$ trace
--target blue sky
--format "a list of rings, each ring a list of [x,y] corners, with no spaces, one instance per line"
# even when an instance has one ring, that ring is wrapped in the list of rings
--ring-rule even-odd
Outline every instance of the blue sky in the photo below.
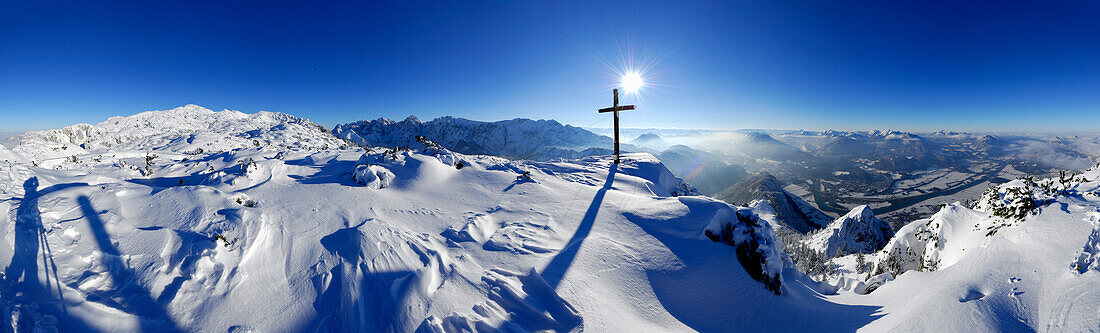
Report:
[[[306,117],[324,125],[383,117],[401,119],[412,113],[425,120],[448,114],[472,119],[549,118],[580,126],[611,124],[594,110],[610,105],[610,91],[625,68],[640,70],[647,85],[640,94],[625,97],[639,109],[623,115],[623,126],[696,128],[869,129],[1012,131],[1095,131],[1100,123],[1100,2],[863,1],[367,1],[363,2],[117,1],[0,1],[0,132],[48,128],[194,103],[213,109],[272,110]]]

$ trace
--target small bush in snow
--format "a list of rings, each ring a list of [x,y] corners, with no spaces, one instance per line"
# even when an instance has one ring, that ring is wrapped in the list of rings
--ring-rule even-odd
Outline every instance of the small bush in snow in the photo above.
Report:
[[[994,216],[1013,221],[1019,221],[1030,215],[1038,206],[1034,193],[1039,186],[1030,176],[1017,179],[1021,182],[1012,186],[995,185],[989,188],[981,197],[976,207],[981,210],[987,211]],[[994,228],[989,231],[989,235],[995,234],[997,230]]]
[[[219,241],[221,241],[225,247],[228,247],[232,245],[232,241],[231,243],[226,237],[221,234],[216,234],[213,239],[216,244]]]
[[[147,152],[145,159],[146,165],[144,169],[144,176],[151,176],[153,172],[152,169],[153,164],[154,166],[153,160],[158,157],[156,154],[151,154]]]
[[[425,145],[425,153],[430,149],[436,150],[443,149],[445,148],[438,144],[433,141],[429,140],[423,135],[418,135],[414,137],[416,141]]]

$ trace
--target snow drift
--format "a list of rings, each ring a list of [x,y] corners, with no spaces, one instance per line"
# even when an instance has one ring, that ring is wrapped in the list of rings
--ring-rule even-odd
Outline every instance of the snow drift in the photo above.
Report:
[[[744,224],[736,207],[701,196],[649,154],[627,154],[617,166],[606,156],[550,163],[509,161],[497,157],[461,155],[423,141],[422,149],[340,148],[338,139],[319,137],[312,140],[326,145],[300,145],[294,138],[312,130],[304,120],[282,117],[249,135],[240,119],[255,119],[186,108],[156,113],[161,134],[110,134],[110,128],[124,129],[150,114],[116,119],[61,136],[29,134],[18,148],[30,153],[38,146],[69,144],[75,158],[36,159],[52,163],[50,168],[19,162],[1,163],[0,220],[0,306],[6,326],[21,332],[31,329],[73,331],[445,331],[661,331],[720,330],[736,323],[757,322],[747,327],[809,328],[809,323],[756,317],[748,313],[698,316],[695,306],[736,302],[760,304],[761,308],[787,312],[830,305],[800,303],[815,292],[804,285],[811,282],[787,266],[765,220]],[[728,245],[715,243],[706,237],[730,229]],[[267,145],[250,143],[258,138],[271,138]],[[189,122],[195,115],[212,123]],[[684,287],[685,279],[704,283]]]

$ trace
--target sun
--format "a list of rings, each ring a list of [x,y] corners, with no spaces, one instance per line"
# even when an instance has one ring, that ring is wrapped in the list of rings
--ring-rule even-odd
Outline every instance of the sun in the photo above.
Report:
[[[622,76],[621,83],[623,88],[626,93],[634,93],[638,91],[642,86],[643,82],[642,78],[640,74],[636,72],[629,72]]]

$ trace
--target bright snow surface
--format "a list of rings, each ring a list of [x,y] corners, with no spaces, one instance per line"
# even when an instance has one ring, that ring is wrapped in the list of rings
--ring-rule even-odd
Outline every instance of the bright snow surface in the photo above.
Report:
[[[930,272],[908,271],[865,296],[845,289],[827,296],[829,290],[784,263],[782,294],[777,296],[747,275],[733,247],[708,240],[703,231],[734,220],[736,207],[692,193],[650,154],[628,154],[617,167],[607,156],[556,162],[514,162],[494,157],[398,150],[388,161],[380,149],[342,149],[273,143],[246,149],[248,141],[211,138],[213,142],[204,154],[185,154],[171,145],[152,147],[132,142],[123,148],[89,147],[74,158],[0,163],[0,213],[1,320],[25,330],[37,327],[45,330],[261,332],[302,331],[566,331],[621,332],[713,331],[924,330],[973,331],[1014,330],[1090,331],[1100,329],[1100,269],[1095,262],[1100,199],[1090,194],[1063,199],[989,237],[958,236],[958,245],[944,245],[954,263]],[[962,207],[948,208],[936,216],[953,230],[966,229],[989,215]],[[199,137],[221,138],[219,127],[202,127],[189,132]],[[1079,193],[1097,190],[1100,172],[1093,171]],[[273,126],[290,138],[316,129]],[[386,182],[371,182],[366,170],[377,178],[383,168],[393,176]],[[146,152],[155,153],[150,175],[144,175]],[[228,137],[248,137],[257,133],[233,131]]]

